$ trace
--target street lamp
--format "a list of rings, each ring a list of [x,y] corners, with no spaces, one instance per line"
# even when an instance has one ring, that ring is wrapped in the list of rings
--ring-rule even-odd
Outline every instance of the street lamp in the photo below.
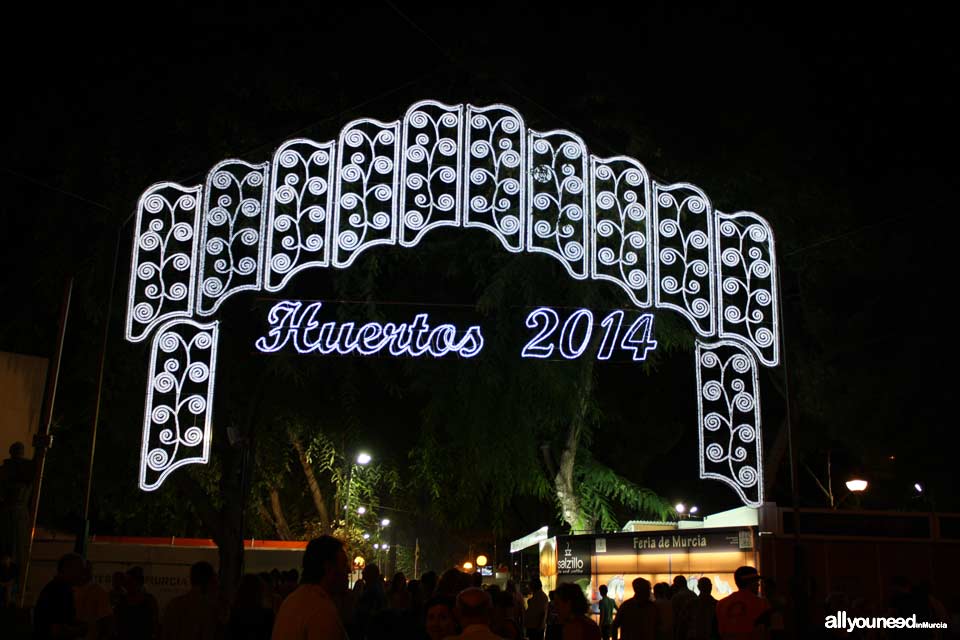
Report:
[[[356,511],[360,515],[362,515],[366,513],[366,508],[363,506],[359,506]]]
[[[686,506],[682,503],[678,503],[675,505],[675,509],[678,514],[683,514],[686,510]]]
[[[467,561],[468,562],[464,562],[462,566],[465,571],[469,571],[473,569],[473,565],[471,562]]]
[[[476,561],[476,566],[479,567],[483,567],[487,565],[488,559],[486,556],[481,554],[477,556]]]
[[[690,515],[695,515],[699,510],[697,506],[695,505],[693,506],[691,506],[691,508],[689,510]]]
[[[391,521],[387,518],[383,518],[381,522],[381,526],[384,527],[389,526]]]
[[[350,464],[348,471],[348,478],[345,502],[345,528],[349,529],[350,504],[354,464]],[[355,459],[355,464],[363,466],[369,464],[372,460],[372,456],[365,452],[359,452]],[[357,510],[361,515],[365,513],[365,508],[361,507]],[[359,509],[364,509],[363,512]]]
[[[865,480],[857,478],[852,478],[845,483],[848,490],[853,493],[857,493],[862,492],[866,490],[868,486],[868,482]]]
[[[920,483],[916,483],[915,482],[914,487],[917,493],[923,493],[923,487]]]

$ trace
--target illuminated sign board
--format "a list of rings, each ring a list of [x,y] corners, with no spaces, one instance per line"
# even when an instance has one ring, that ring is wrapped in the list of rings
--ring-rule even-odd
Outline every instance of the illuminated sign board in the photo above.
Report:
[[[471,358],[479,354],[484,347],[484,334],[479,324],[461,328],[447,322],[433,323],[428,313],[418,313],[408,322],[338,322],[324,319],[321,313],[324,303],[286,300],[274,304],[267,315],[269,328],[266,334],[256,339],[255,346],[262,353],[273,353],[290,348],[301,354],[342,355],[383,355],[440,358],[449,355]],[[643,313],[625,327],[623,310],[613,310],[598,324],[589,309],[578,309],[568,314],[560,329],[560,314],[552,308],[540,307],[529,313],[524,324],[535,331],[520,352],[521,357],[545,359],[550,358],[577,359],[585,352],[596,326],[603,332],[596,358],[608,361],[614,353],[628,355],[635,361],[642,361],[657,344],[651,337],[653,322],[653,314]]]

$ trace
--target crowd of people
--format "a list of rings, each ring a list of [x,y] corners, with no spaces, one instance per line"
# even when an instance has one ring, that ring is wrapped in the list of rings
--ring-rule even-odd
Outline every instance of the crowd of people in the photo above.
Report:
[[[752,566],[739,567],[733,576],[738,590],[719,601],[712,596],[712,580],[701,576],[693,592],[684,576],[676,576],[672,585],[636,578],[632,583],[634,595],[620,603],[609,597],[606,584],[599,587],[599,599],[592,604],[578,583],[563,583],[547,594],[538,578],[520,586],[509,580],[504,587],[483,583],[480,573],[468,574],[452,568],[440,575],[431,571],[412,581],[399,572],[387,581],[374,563],[364,567],[361,577],[348,589],[348,557],[339,539],[324,536],[308,542],[301,570],[244,575],[228,602],[220,588],[213,566],[201,561],[190,567],[190,591],[172,599],[161,611],[156,598],[144,589],[144,571],[138,566],[114,575],[110,591],[92,582],[92,566],[78,555],[68,554],[59,560],[56,577],[41,590],[34,608],[33,626],[35,639],[146,640],[374,640],[390,638],[481,640],[499,638],[510,640],[775,640],[785,636],[785,606],[772,580],[762,578]],[[904,607],[913,592],[900,594]],[[766,597],[760,597],[762,580]]]

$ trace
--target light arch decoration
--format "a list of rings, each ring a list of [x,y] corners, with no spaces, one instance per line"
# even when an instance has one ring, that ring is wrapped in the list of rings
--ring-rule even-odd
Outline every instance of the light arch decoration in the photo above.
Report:
[[[767,221],[753,212],[718,212],[704,191],[689,183],[659,184],[634,158],[591,155],[582,139],[572,132],[530,130],[517,110],[500,103],[482,107],[425,100],[410,107],[402,119],[388,123],[366,118],[347,123],[335,141],[318,142],[300,137],[281,144],[270,162],[253,164],[231,158],[214,166],[203,185],[187,186],[162,181],[148,188],[138,202],[125,331],[126,340],[139,343],[152,336],[139,484],[144,491],[156,490],[176,467],[209,460],[218,332],[217,310],[226,299],[244,290],[280,292],[295,274],[309,268],[347,269],[361,253],[377,245],[415,247],[430,230],[442,227],[479,228],[492,232],[508,252],[544,253],[559,261],[573,279],[610,281],[621,287],[634,307],[670,309],[685,317],[697,335],[696,349],[700,476],[726,482],[748,506],[764,502],[758,366],[778,366],[780,341],[774,239]]]

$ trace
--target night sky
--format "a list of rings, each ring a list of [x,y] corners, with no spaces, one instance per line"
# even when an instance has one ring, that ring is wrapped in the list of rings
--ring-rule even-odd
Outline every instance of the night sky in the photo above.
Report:
[[[930,9],[896,6],[874,13],[803,4],[790,11],[734,5],[707,8],[590,3],[570,11],[555,3],[448,3],[429,8],[382,2],[355,2],[304,9],[240,3],[214,9],[157,4],[151,16],[79,6],[63,10],[41,7],[4,22],[6,120],[1,177],[3,226],[1,350],[46,355],[53,350],[61,284],[67,274],[78,273],[74,335],[96,335],[102,322],[116,227],[127,220],[144,188],[162,179],[195,185],[216,162],[229,156],[262,163],[289,137],[332,140],[348,120],[366,116],[391,121],[423,97],[482,105],[502,101],[517,108],[532,128],[573,130],[599,155],[632,154],[660,181],[689,181],[703,188],[721,211],[754,210],[772,223],[784,274],[785,336],[792,375],[802,379],[816,362],[823,379],[803,380],[797,431],[802,460],[820,470],[826,449],[835,449],[840,473],[859,469],[882,484],[869,507],[911,509],[908,487],[918,480],[938,488],[937,509],[959,508],[948,488],[952,473],[944,452],[951,435],[952,297],[957,287],[949,274],[947,238],[955,208],[950,136],[955,115],[956,55],[945,17]],[[736,506],[728,491],[696,480],[695,423],[643,471],[642,480],[669,498],[695,494],[721,507]],[[68,343],[64,364],[74,385],[64,392],[57,412],[65,422],[84,421],[91,411],[96,342]],[[685,353],[650,380],[679,421],[695,416],[692,357]],[[630,456],[643,449],[643,433],[605,434],[632,453],[609,461],[626,471]],[[145,351],[124,346],[117,308],[111,335],[116,357],[142,358]],[[135,425],[110,435],[135,457],[140,435]],[[117,301],[124,302],[130,228],[124,230]],[[801,467],[801,496],[807,506],[823,506],[815,486]],[[783,404],[767,393],[766,424],[782,421]],[[776,498],[790,497],[785,473]]]

